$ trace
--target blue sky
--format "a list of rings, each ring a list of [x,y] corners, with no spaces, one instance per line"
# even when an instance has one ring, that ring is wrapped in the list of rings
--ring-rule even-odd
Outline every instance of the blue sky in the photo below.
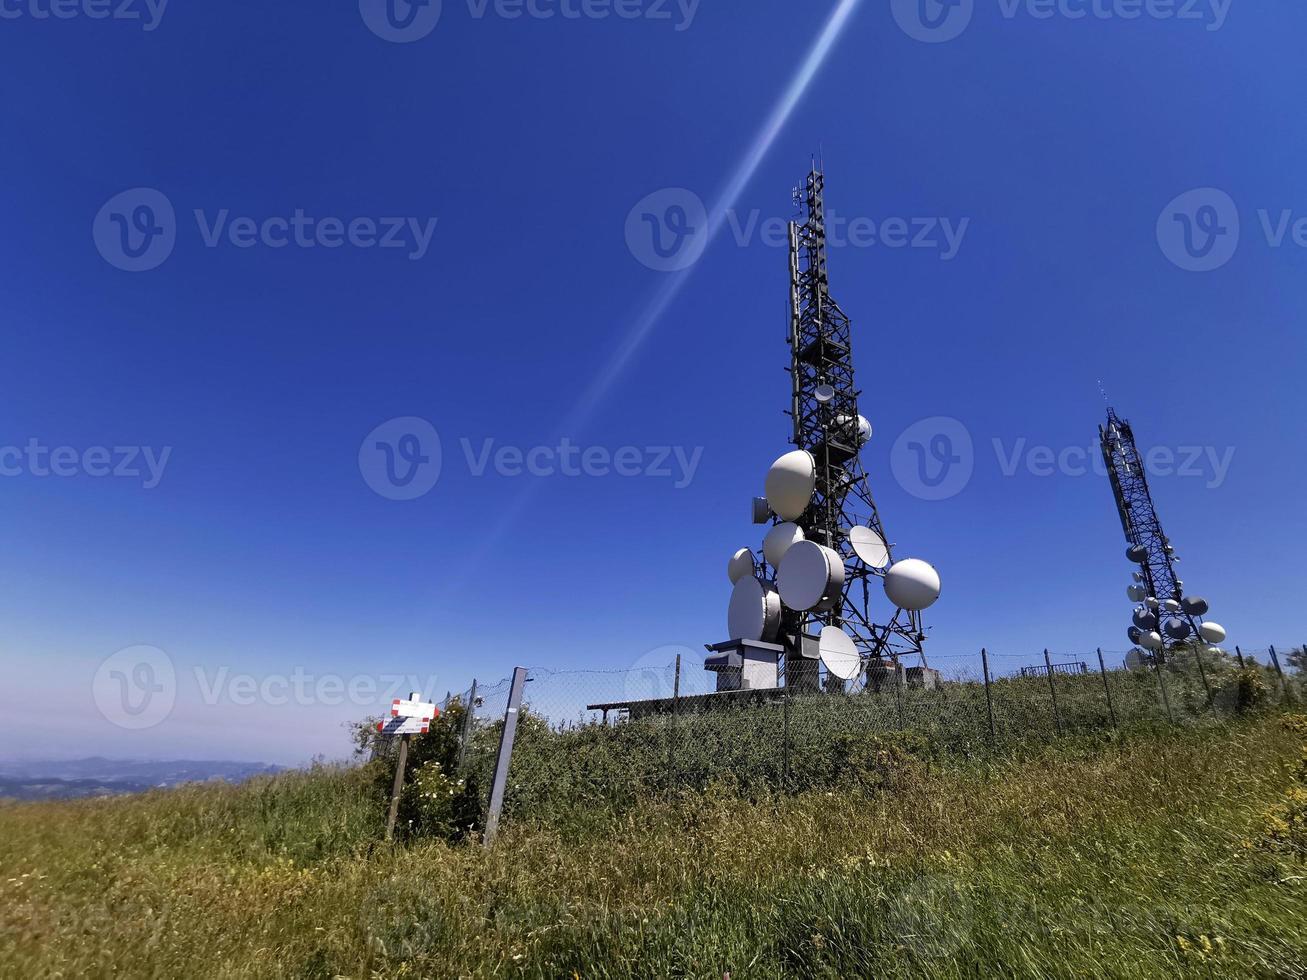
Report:
[[[786,251],[771,239],[814,152],[825,157],[829,207],[847,224],[830,260],[834,293],[854,321],[862,409],[877,431],[863,458],[898,554],[932,560],[944,579],[928,649],[942,656],[1126,648],[1128,564],[1106,480],[1080,470],[1104,409],[1099,379],[1145,445],[1164,448],[1152,486],[1187,582],[1244,648],[1301,643],[1303,432],[1307,225],[1301,5],[982,0],[951,6],[882,0],[489,3],[447,0],[436,10],[378,3],[103,3],[0,0],[0,46],[9,79],[0,149],[5,374],[0,569],[1,732],[10,755],[219,756],[289,762],[347,751],[340,723],[370,708],[332,696],[330,677],[445,691],[530,666],[617,669],[724,638],[728,555],[761,539],[746,507],[786,442]],[[113,670],[151,687],[170,669],[177,679],[172,712],[148,728],[115,724]],[[944,433],[962,460],[940,498],[916,474],[916,449]],[[280,680],[298,676],[312,695],[282,704]],[[661,257],[645,213],[662,222]]]

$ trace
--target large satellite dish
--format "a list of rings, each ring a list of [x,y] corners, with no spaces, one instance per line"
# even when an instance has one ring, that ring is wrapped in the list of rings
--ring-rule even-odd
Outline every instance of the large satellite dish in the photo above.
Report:
[[[1144,586],[1140,585],[1132,585],[1127,588],[1127,595],[1133,602],[1143,602],[1147,596],[1147,592]]]
[[[816,486],[816,469],[814,460],[811,454],[801,449],[786,454],[775,461],[766,477],[765,492],[771,508],[782,520],[791,521],[798,519],[808,507]]]
[[[763,545],[763,551],[766,561],[774,568],[779,568],[781,562],[788,550],[795,544],[805,539],[804,531],[797,524],[786,522],[774,526],[765,537]]]
[[[1185,612],[1192,616],[1205,616],[1209,610],[1208,602],[1203,598],[1194,596],[1183,599],[1182,604]]]
[[[742,548],[733,554],[728,564],[728,575],[732,583],[738,583],[741,579],[754,573],[755,565],[754,556],[750,549]]]
[[[1132,626],[1127,629],[1127,635],[1131,643],[1138,644],[1141,642],[1142,632],[1138,627]]]
[[[1164,626],[1164,630],[1167,636],[1175,640],[1185,640],[1191,635],[1192,631],[1190,624],[1186,621],[1177,617],[1173,617],[1166,622]]]
[[[941,583],[938,572],[928,563],[919,559],[905,559],[894,564],[884,576],[884,589],[891,602],[897,607],[911,611],[919,611],[928,608],[940,597]]]
[[[849,541],[856,555],[869,567],[877,569],[883,569],[889,564],[890,558],[889,550],[883,538],[874,530],[866,526],[858,525],[849,530]]]
[[[1135,626],[1142,630],[1152,630],[1157,628],[1158,620],[1157,616],[1145,607],[1138,607],[1133,614],[1133,621]]]
[[[1140,645],[1150,650],[1159,650],[1163,647],[1164,642],[1160,634],[1155,631],[1149,631],[1141,634],[1139,641]]]
[[[1127,653],[1125,659],[1125,665],[1127,669],[1137,672],[1147,670],[1149,663],[1141,651],[1134,649]]]
[[[846,681],[856,679],[861,669],[861,656],[852,638],[840,628],[827,625],[822,631],[819,638],[819,654],[821,661],[832,675]]]
[[[1131,561],[1138,564],[1142,564],[1147,561],[1148,556],[1147,549],[1141,545],[1133,545],[1127,549],[1127,558]]]
[[[794,610],[806,611],[836,602],[843,586],[845,575],[843,560],[837,552],[811,541],[800,541],[789,548],[778,570],[777,583],[784,604]]]
[[[1224,627],[1216,623],[1208,621],[1202,624],[1200,628],[1200,635],[1207,643],[1215,645],[1222,643],[1227,638],[1227,633]]]
[[[782,610],[779,596],[771,585],[751,576],[737,582],[731,596],[728,611],[728,631],[732,640],[742,639],[769,642],[775,638],[780,628]]]
[[[872,425],[865,417],[860,415],[853,417],[842,415],[836,418],[836,423],[840,430],[850,439],[856,439],[858,446],[864,446],[872,436]]]

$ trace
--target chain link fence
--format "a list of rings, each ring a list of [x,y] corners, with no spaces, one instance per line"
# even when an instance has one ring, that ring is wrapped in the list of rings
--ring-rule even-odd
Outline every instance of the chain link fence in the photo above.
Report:
[[[851,784],[872,787],[892,777],[895,761],[908,754],[929,759],[946,754],[976,755],[1046,742],[1057,737],[1152,725],[1179,725],[1235,716],[1262,706],[1304,701],[1303,647],[1250,650],[1187,649],[1128,665],[1125,650],[1049,650],[1034,654],[1000,651],[963,655],[929,655],[929,667],[868,669],[853,683],[832,679],[812,661],[775,668],[775,686],[755,686],[758,675],[738,666],[705,671],[703,657],[685,648],[659,648],[629,668],[612,670],[529,670],[507,781],[503,819],[583,818],[586,811],[622,809],[650,796],[729,784],[733,793],[800,791]],[[488,801],[511,685],[507,679],[453,696],[450,704],[472,706],[461,743],[460,774]]]

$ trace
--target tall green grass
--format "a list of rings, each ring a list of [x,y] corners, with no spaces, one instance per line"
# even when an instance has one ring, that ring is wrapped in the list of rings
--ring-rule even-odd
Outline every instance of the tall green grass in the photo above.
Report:
[[[1010,755],[874,755],[881,780],[781,795],[758,783],[744,794],[732,779],[597,810],[588,825],[556,820],[548,808],[509,822],[493,851],[426,838],[391,847],[382,843],[375,767],[282,775],[237,787],[205,785],[129,798],[12,806],[0,810],[0,969],[4,976],[350,976],[715,977],[845,976],[1232,977],[1303,976],[1307,935],[1302,798],[1307,791],[1307,721],[1257,715],[1228,724],[1216,721],[1152,732],[1076,734]]]

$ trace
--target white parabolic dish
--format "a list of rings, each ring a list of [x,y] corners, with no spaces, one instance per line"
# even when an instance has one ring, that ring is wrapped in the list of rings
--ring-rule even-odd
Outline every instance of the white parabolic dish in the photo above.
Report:
[[[833,550],[810,541],[802,541],[793,545],[786,554],[777,574],[777,585],[785,605],[799,611],[807,611],[838,598],[844,584],[845,570],[841,556]]]
[[[819,657],[830,673],[844,680],[851,680],[858,676],[861,668],[861,656],[852,638],[839,627],[827,626],[822,629],[819,640]]]
[[[766,477],[765,494],[773,511],[785,521],[793,521],[800,517],[808,506],[816,487],[816,468],[812,455],[801,449],[786,454],[775,461]]]
[[[782,610],[780,597],[772,586],[751,576],[737,582],[731,596],[728,612],[728,631],[732,640],[744,639],[768,642],[774,639],[779,629]]]
[[[736,583],[746,576],[754,574],[754,558],[752,552],[745,547],[735,552],[728,563],[728,573],[731,583]]]
[[[776,525],[768,532],[764,539],[763,551],[766,561],[774,568],[778,568],[784,556],[792,546],[805,538],[803,530],[796,524],[787,522]]]
[[[889,563],[889,551],[884,541],[877,532],[868,527],[859,525],[850,529],[849,536],[850,543],[856,555],[866,564],[870,567],[878,569],[885,568]]]
[[[941,594],[941,582],[938,572],[928,563],[919,559],[905,559],[894,564],[885,575],[884,586],[887,596],[896,607],[913,611],[923,610],[934,604]]]
[[[1227,633],[1223,626],[1210,621],[1202,624],[1200,628],[1200,634],[1205,641],[1210,644],[1218,644],[1222,642],[1226,639]]]

